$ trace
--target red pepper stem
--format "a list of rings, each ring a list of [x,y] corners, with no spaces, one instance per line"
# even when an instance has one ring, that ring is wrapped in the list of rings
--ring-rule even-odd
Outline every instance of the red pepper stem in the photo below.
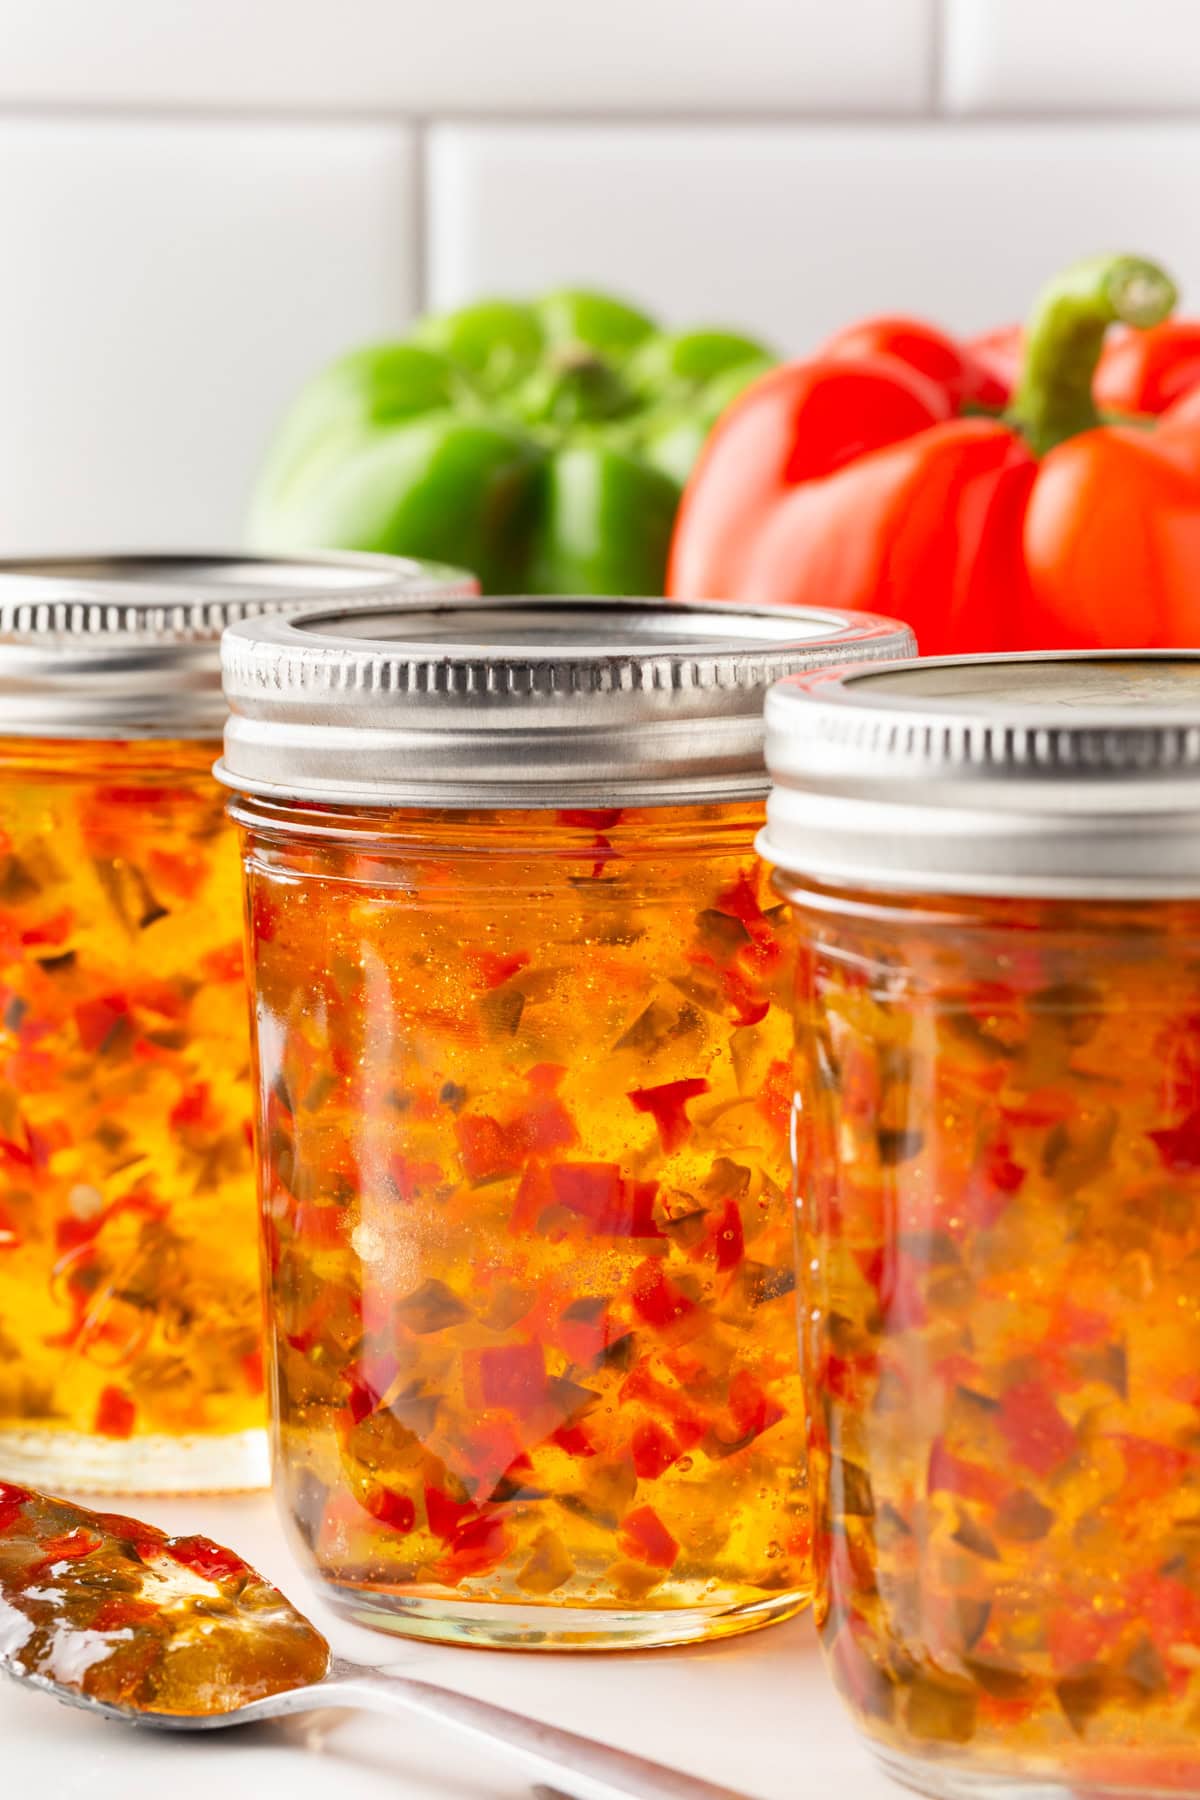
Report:
[[[1023,366],[1009,418],[1039,457],[1063,441],[1102,423],[1092,395],[1093,379],[1108,327],[1118,322],[1142,329],[1158,324],[1170,314],[1178,297],[1175,286],[1163,269],[1148,260],[1125,255],[1104,255],[1077,263],[1054,278],[1039,295],[1026,330]]]

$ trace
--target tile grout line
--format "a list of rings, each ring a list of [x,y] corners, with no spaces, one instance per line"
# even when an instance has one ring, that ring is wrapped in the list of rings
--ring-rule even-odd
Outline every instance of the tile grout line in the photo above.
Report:
[[[945,59],[947,28],[947,6],[950,0],[931,0],[930,29],[930,53],[928,73],[930,88],[928,109],[932,119],[941,120],[946,118],[945,91]]]
[[[815,110],[732,109],[702,108],[638,111],[448,108],[434,112],[306,106],[216,106],[197,103],[182,105],[107,102],[71,104],[0,99],[0,123],[86,124],[106,128],[137,124],[209,129],[225,127],[429,130],[433,126],[584,131],[648,130],[666,135],[673,131],[720,130],[799,130],[834,134],[867,128],[913,131],[939,125],[954,131],[1048,127],[1067,131],[1099,126],[1188,126],[1200,123],[1200,107],[1159,109],[1149,106],[1067,109],[1006,107],[1002,109],[949,113],[936,90],[919,110],[853,107]],[[935,30],[927,81],[942,73],[944,35]]]
[[[429,229],[430,209],[428,140],[429,134],[429,121],[421,116],[408,121],[413,135],[412,211],[413,225],[411,250],[416,317],[430,309],[429,282]]]

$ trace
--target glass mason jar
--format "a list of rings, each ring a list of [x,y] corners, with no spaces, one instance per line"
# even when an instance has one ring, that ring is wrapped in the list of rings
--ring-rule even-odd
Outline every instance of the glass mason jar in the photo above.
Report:
[[[1200,657],[1126,654],[938,661],[775,690],[768,703],[768,760],[777,781],[763,845],[794,908],[804,1343],[810,1422],[816,1617],[838,1688],[879,1757],[905,1784],[936,1797],[1200,1795],[1200,906]]]
[[[498,1646],[605,1648],[669,1643],[745,1630],[795,1611],[809,1596],[808,1525],[798,1397],[787,1142],[790,1034],[774,903],[752,848],[763,805],[761,698],[773,675],[846,655],[902,652],[906,634],[888,623],[819,613],[667,608],[647,601],[490,601],[373,618],[255,622],[226,634],[226,780],[239,794],[257,1033],[260,1185],[266,1232],[278,1490],[300,1552],[347,1614],[400,1633]]]
[[[112,1492],[205,1490],[262,1485],[267,1476],[259,1275],[251,1150],[249,1056],[237,847],[212,770],[223,719],[217,640],[226,621],[334,596],[347,606],[435,588],[470,593],[471,579],[372,559],[285,561],[148,557],[0,563],[0,1478]]]

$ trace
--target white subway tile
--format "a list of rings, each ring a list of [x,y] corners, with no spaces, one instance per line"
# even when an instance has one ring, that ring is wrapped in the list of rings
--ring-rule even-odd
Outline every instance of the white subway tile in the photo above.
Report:
[[[58,123],[0,120],[0,413],[0,548],[63,548],[105,544],[219,543],[239,537],[251,481],[269,433],[301,380],[345,344],[400,327],[414,309],[413,145],[404,130],[367,127]]]
[[[65,0],[24,0],[7,6],[0,69],[0,99],[32,103],[398,108],[421,112],[473,109],[546,113],[704,108],[827,112],[841,108],[916,111],[930,99],[934,0],[717,0],[384,0]]]
[[[944,97],[949,108],[960,113],[1115,111],[1125,114],[1160,109],[1200,112],[1200,9],[1195,0],[946,0]]]
[[[756,329],[791,351],[803,351],[843,322],[874,311],[916,311],[967,331],[1020,316],[1046,277],[1077,256],[1112,247],[1159,255],[1172,268],[1200,311],[1200,239],[1193,227],[1194,170],[1200,165],[1200,126],[940,126],[767,128],[441,127],[433,133],[428,162],[429,269],[432,298],[439,305],[457,304],[482,292],[520,294],[566,283],[612,287],[676,322],[726,322]]]

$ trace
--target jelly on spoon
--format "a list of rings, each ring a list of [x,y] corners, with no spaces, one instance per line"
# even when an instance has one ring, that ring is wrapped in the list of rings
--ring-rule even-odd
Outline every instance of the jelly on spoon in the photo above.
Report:
[[[120,1514],[98,1513],[0,1480],[0,1669],[66,1701],[120,1720],[164,1729],[193,1730],[252,1723],[338,1704],[437,1720],[469,1736],[517,1754],[539,1774],[570,1775],[571,1795],[591,1800],[749,1800],[746,1796],[460,1693],[333,1657],[327,1641],[288,1600],[235,1553],[201,1536],[171,1537],[156,1528]]]

